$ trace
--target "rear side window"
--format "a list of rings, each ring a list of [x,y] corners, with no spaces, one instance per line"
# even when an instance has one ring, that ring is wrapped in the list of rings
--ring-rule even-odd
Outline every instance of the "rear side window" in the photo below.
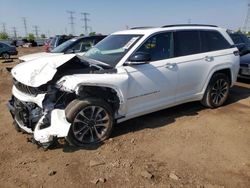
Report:
[[[199,31],[178,31],[174,33],[174,45],[175,57],[190,55],[200,53],[201,51],[201,47],[200,40]]]
[[[232,46],[229,43],[219,32],[215,31],[200,31],[202,47],[202,52],[207,52],[221,50],[230,48]]]

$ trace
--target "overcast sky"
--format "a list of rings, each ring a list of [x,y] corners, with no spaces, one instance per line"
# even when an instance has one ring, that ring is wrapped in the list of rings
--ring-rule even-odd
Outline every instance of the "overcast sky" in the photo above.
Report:
[[[19,36],[25,34],[23,23],[21,18],[26,16],[28,31],[30,33],[34,33],[34,25],[39,25],[39,34],[43,33],[52,35],[66,33],[71,33],[71,28],[69,24],[69,15],[67,11],[74,11],[75,33],[77,35],[84,33],[83,24],[80,12],[86,12],[90,13],[89,17],[90,21],[89,24],[92,28],[92,30],[98,33],[107,34],[130,27],[137,26],[158,26],[170,24],[185,23],[197,23],[212,24],[231,29],[239,29],[243,24],[246,16],[248,0],[153,0],[68,0],[0,0],[0,30],[3,31],[2,23],[6,23],[6,28],[8,33],[12,34],[12,27],[16,27]]]

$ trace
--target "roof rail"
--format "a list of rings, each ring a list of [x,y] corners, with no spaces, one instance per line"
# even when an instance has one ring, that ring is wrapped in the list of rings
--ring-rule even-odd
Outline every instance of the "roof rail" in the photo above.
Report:
[[[143,27],[136,27],[128,28],[132,30],[135,29],[146,29],[155,28],[151,26],[145,26]]]
[[[190,26],[199,26],[214,27],[219,27],[215,25],[200,24],[177,24],[175,25],[168,25],[162,26],[162,28],[173,27]]]

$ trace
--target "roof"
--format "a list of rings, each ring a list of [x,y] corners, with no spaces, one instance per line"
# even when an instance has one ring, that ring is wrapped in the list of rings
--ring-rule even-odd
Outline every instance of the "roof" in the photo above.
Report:
[[[121,31],[119,31],[112,34],[126,34],[143,35],[149,35],[158,32],[165,31],[182,30],[198,29],[207,30],[221,30],[223,29],[213,25],[208,25],[192,24],[184,24],[180,25],[169,25],[161,27],[138,27],[127,30]]]

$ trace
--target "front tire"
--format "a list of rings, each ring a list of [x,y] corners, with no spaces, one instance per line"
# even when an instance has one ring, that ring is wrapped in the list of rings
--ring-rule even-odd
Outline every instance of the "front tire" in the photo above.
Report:
[[[71,102],[67,107],[65,111],[67,120],[72,123],[67,137],[66,138],[69,143],[76,146],[82,147],[99,143],[103,141],[109,137],[112,131],[113,127],[113,112],[109,104],[103,100],[95,98],[85,98],[87,99],[79,100],[77,99]]]
[[[201,103],[205,106],[211,108],[215,108],[219,107],[223,105],[227,99],[229,94],[230,82],[228,76],[222,73],[217,73],[213,75],[209,83],[202,100]]]

